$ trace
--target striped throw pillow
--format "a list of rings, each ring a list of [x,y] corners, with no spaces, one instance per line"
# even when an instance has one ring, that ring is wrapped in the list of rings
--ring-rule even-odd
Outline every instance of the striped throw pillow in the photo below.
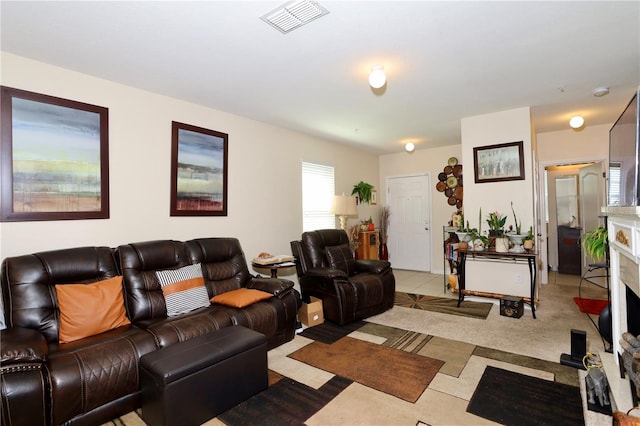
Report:
[[[173,316],[181,314],[203,307],[210,306],[208,294],[205,286],[200,263],[196,264],[190,265],[174,270],[156,271],[156,275],[162,289],[166,304],[167,316]]]

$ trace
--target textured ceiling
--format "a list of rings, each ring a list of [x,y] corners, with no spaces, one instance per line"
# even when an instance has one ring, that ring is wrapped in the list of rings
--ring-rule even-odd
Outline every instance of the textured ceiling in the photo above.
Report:
[[[1,50],[121,83],[381,153],[398,152],[409,139],[420,149],[460,143],[460,118],[529,106],[536,132],[568,129],[569,116],[580,113],[588,125],[613,123],[640,84],[640,2],[589,1],[547,2],[321,1],[329,14],[284,35],[259,18],[284,3],[267,1],[121,2],[4,1],[0,2]],[[368,69],[379,62],[387,72],[388,84],[376,93],[367,84]],[[593,89],[608,85],[611,94],[601,98],[593,97]]]

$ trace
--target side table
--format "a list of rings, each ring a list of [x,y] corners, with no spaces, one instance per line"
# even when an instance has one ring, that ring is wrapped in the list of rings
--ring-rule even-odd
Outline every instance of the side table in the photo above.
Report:
[[[295,263],[293,262],[285,262],[281,263],[267,265],[264,265],[260,264],[252,263],[252,267],[256,269],[269,269],[271,274],[271,278],[277,278],[278,272],[278,270],[288,268],[295,267]]]

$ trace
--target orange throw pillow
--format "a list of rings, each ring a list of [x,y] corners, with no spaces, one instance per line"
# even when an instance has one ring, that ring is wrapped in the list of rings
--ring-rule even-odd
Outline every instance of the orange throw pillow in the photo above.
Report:
[[[274,295],[266,292],[254,289],[242,288],[230,291],[215,296],[209,301],[216,303],[238,308],[243,308],[259,301],[270,298]]]
[[[122,290],[122,276],[117,276],[113,278],[90,284],[73,284],[55,285],[60,314],[59,343],[67,343],[104,332],[130,323],[126,315]]]

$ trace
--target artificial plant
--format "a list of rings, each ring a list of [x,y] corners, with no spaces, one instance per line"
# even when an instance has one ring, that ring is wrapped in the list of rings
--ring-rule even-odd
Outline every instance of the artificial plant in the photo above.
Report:
[[[585,234],[582,239],[582,244],[586,251],[593,259],[597,261],[601,260],[605,257],[607,249],[608,237],[606,228],[601,227],[597,227],[592,231]]]
[[[351,195],[357,195],[360,201],[361,202],[365,202],[369,205],[371,198],[372,190],[374,187],[373,185],[361,181],[354,185]]]

